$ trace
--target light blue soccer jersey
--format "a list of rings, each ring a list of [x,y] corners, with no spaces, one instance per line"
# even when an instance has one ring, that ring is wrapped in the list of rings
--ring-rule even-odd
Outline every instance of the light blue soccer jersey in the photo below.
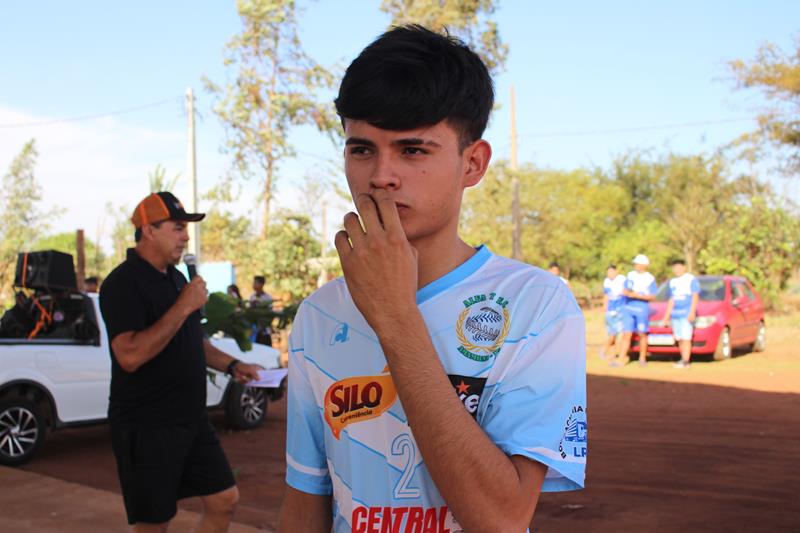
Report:
[[[607,296],[608,300],[607,313],[612,313],[620,311],[626,301],[622,291],[625,289],[626,277],[621,274],[617,274],[613,280],[609,278],[605,278],[603,285],[604,294]]]
[[[699,282],[691,273],[686,273],[681,276],[671,279],[668,284],[668,297],[674,300],[672,314],[672,318],[687,318],[691,308],[692,296],[700,292]]]
[[[657,285],[654,276],[648,272],[639,272],[635,270],[628,273],[625,284],[625,288],[634,292],[643,294],[652,295],[656,294],[657,290]],[[631,312],[637,313],[646,313],[649,308],[649,302],[634,298],[626,297],[625,307]]]
[[[493,442],[508,455],[523,455],[547,465],[545,492],[583,488],[587,448],[584,318],[567,286],[556,277],[537,268],[494,255],[482,246],[467,262],[417,292],[417,303],[445,371],[463,405]],[[335,532],[398,531],[454,532],[462,531],[427,471],[399,400],[378,339],[354,305],[342,277],[325,285],[301,304],[290,337],[286,482],[299,491],[322,495],[333,494],[333,516]]]

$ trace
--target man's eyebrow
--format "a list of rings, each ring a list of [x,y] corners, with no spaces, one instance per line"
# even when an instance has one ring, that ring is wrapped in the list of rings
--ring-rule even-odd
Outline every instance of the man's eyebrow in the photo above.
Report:
[[[351,138],[347,138],[345,144],[348,145],[359,145],[371,147],[375,147],[375,143],[373,141],[363,138],[353,137],[349,137]]]
[[[437,147],[441,147],[440,144],[432,140],[427,140],[420,138],[401,138],[401,139],[392,140],[392,144],[403,146],[415,146],[424,145]]]

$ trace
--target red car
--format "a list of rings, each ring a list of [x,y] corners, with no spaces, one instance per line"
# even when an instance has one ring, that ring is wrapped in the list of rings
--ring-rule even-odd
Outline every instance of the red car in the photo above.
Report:
[[[700,287],[700,294],[696,315],[692,340],[692,355],[712,355],[715,361],[730,358],[734,349],[746,347],[751,351],[760,352],[766,348],[766,330],[763,304],[758,294],[747,279],[737,276],[727,275],[723,276],[697,276]],[[648,352],[654,354],[672,354],[679,355],[679,349],[672,335],[671,325],[662,323],[668,300],[666,282],[659,289],[655,301],[650,303],[650,317],[648,339]],[[638,354],[638,339],[635,334],[630,352]]]

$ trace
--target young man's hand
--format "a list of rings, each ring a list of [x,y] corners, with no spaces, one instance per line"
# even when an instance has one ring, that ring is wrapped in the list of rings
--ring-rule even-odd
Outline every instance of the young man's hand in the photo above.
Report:
[[[355,304],[372,328],[377,332],[384,327],[393,325],[394,319],[415,308],[418,277],[417,252],[408,241],[403,230],[395,202],[386,190],[376,190],[372,195],[360,194],[355,201],[364,229],[359,221],[359,216],[351,212],[344,216],[344,230],[336,233],[335,242],[349,290]]]

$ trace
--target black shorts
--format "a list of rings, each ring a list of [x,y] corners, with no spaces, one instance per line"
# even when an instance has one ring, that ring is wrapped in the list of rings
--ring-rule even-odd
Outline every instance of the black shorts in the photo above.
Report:
[[[199,423],[164,427],[120,426],[111,425],[112,446],[116,459],[119,477],[129,524],[142,523],[162,523],[171,520],[177,512],[177,501],[182,498],[211,495],[235,486],[233,474],[216,435],[205,416]]]

